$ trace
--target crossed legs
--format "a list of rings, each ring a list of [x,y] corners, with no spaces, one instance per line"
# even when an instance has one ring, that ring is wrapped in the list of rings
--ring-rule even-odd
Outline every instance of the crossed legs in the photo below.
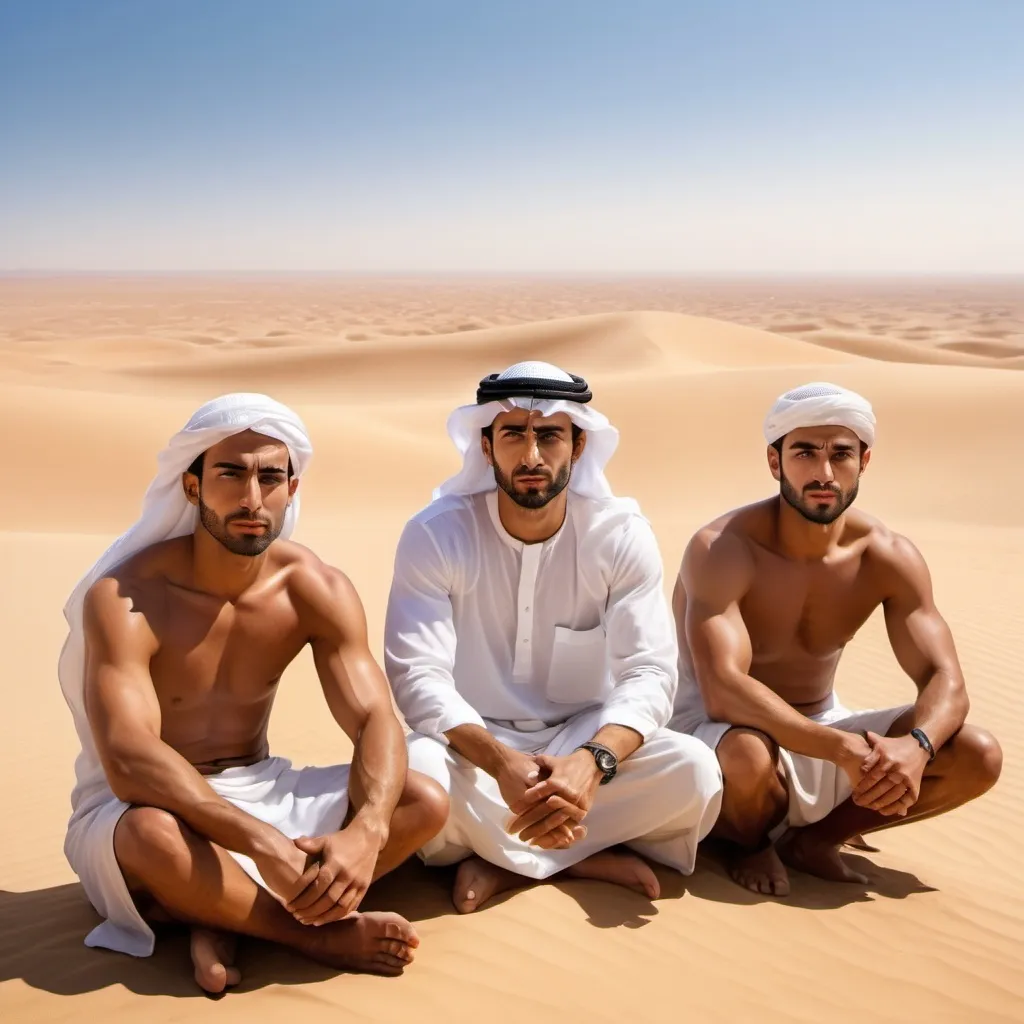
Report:
[[[174,815],[153,807],[134,807],[121,816],[114,834],[114,851],[127,884],[141,912],[155,922],[171,920],[193,926],[192,953],[197,982],[207,991],[218,992],[240,979],[232,963],[234,936],[247,935],[279,943],[330,967],[397,975],[412,961],[419,940],[411,924],[395,913],[360,913],[342,921],[316,928],[301,924],[267,891],[255,883],[226,851],[198,835]],[[393,870],[438,832],[447,816],[447,798],[435,783],[411,772],[392,820],[389,839],[378,860],[375,879]]]
[[[998,743],[988,731],[966,724],[940,751],[925,769],[919,799],[906,816],[895,818],[858,806],[849,798],[816,823],[787,831],[775,848],[767,834],[784,820],[788,812],[788,787],[779,766],[778,748],[770,738],[754,729],[731,729],[718,744],[717,752],[724,779],[723,808],[711,835],[727,843],[730,877],[752,891],[785,896],[790,887],[783,861],[800,870],[830,880],[863,883],[867,879],[848,868],[840,854],[841,846],[860,835],[945,813],[982,795],[995,784],[1001,771],[1002,755]],[[913,711],[902,714],[888,731],[890,736],[905,735],[913,726]]]

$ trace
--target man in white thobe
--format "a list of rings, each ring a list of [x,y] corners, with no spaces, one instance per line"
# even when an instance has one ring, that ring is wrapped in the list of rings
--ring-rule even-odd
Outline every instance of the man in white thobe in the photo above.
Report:
[[[433,502],[409,520],[399,542],[385,628],[385,666],[398,706],[414,734],[409,750],[410,766],[439,781],[452,796],[448,825],[419,855],[429,865],[459,864],[453,899],[460,912],[473,911],[498,892],[559,874],[606,879],[656,898],[660,891],[654,871],[636,853],[688,875],[693,870],[697,845],[712,828],[721,805],[722,783],[716,760],[699,740],[666,730],[677,685],[677,651],[656,538],[634,501],[613,496],[603,470],[618,444],[618,432],[588,404],[592,396],[586,382],[549,364],[530,361],[483,379],[474,404],[458,408],[449,419],[448,431],[464,460],[462,470],[435,491]]]

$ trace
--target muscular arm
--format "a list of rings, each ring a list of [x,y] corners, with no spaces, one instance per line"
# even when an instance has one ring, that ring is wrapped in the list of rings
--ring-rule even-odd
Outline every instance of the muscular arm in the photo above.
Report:
[[[111,789],[116,796],[127,803],[157,807],[177,815],[197,833],[226,849],[251,856],[262,856],[289,842],[279,831],[243,812],[217,794],[202,776],[184,757],[161,739],[161,711],[148,666],[157,644],[143,615],[132,611],[132,600],[119,594],[119,581],[109,578],[98,581],[87,596],[84,608],[84,627],[87,653],[84,701],[93,736]]]
[[[693,538],[687,548],[673,598],[679,636],[686,638],[707,712],[712,719],[761,730],[788,750],[836,762],[842,755],[842,746],[849,736],[811,721],[749,673],[752,659],[751,641],[739,606],[753,579],[753,558],[739,537],[703,530]]]
[[[408,762],[403,730],[392,706],[387,679],[369,651],[365,613],[354,587],[340,571],[320,566],[301,584],[299,600],[311,618],[311,648],[325,697],[334,718],[354,744],[349,795],[354,814],[351,823],[372,832],[382,849],[388,838],[391,819],[405,785]]]
[[[924,558],[906,538],[897,537],[886,565],[890,594],[883,603],[886,626],[894,654],[903,671],[912,679],[919,691],[915,709],[915,725],[926,732],[936,751],[953,736],[964,723],[969,707],[966,686],[950,629],[935,606],[930,576]]]

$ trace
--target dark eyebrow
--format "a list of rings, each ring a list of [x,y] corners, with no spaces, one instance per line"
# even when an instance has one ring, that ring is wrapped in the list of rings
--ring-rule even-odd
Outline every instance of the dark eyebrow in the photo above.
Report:
[[[796,449],[800,450],[817,451],[824,450],[825,445],[816,445],[806,441],[794,441],[789,446],[791,450]]]
[[[247,466],[226,462],[218,462],[214,464],[214,468],[222,468],[242,472],[248,472]],[[273,474],[282,476],[286,475],[286,469],[275,467],[264,467],[259,469],[259,474]]]
[[[536,433],[549,432],[564,433],[564,428],[557,425],[542,425],[534,428]],[[506,425],[501,428],[502,432],[525,433],[527,427],[518,425]]]
[[[838,442],[833,446],[835,451],[854,451],[856,447],[852,444],[844,441],[845,442]]]

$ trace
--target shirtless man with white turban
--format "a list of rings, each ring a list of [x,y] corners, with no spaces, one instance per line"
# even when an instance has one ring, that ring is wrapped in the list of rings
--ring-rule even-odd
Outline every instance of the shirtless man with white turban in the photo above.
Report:
[[[618,432],[592,407],[587,382],[549,364],[529,361],[483,379],[475,403],[458,408],[449,419],[449,433],[464,462],[460,472],[437,489],[434,501],[409,521],[398,546],[385,630],[385,666],[398,706],[417,736],[409,746],[410,766],[441,782],[452,798],[446,828],[420,852],[427,865],[459,864],[452,901],[460,912],[472,912],[500,891],[563,874],[620,883],[652,898],[659,896],[658,878],[637,853],[689,875],[698,844],[715,822],[722,783],[715,757],[701,741],[666,730],[676,686],[676,652],[658,545],[635,501],[614,497],[603,472],[618,443]]]
[[[839,850],[847,842],[870,850],[861,834],[943,813],[983,794],[998,780],[1001,749],[989,732],[965,723],[969,702],[952,635],[935,605],[927,566],[912,543],[853,506],[875,442],[875,417],[869,403],[858,394],[825,382],[795,388],[780,397],[764,422],[769,469],[780,487],[780,495],[726,514],[698,531],[686,548],[673,600],[680,646],[680,683],[672,727],[701,738],[717,752],[724,778],[723,808],[712,835],[727,844],[732,879],[753,891],[785,896],[790,886],[784,863],[826,879],[864,884],[866,880],[843,861]],[[843,707],[832,687],[844,646],[880,605],[896,660],[918,689],[915,702],[880,710],[851,711]]]
[[[233,962],[234,935],[243,934],[277,942],[333,967],[397,975],[412,959],[418,939],[411,925],[397,914],[356,912],[371,881],[394,868],[439,831],[447,815],[447,799],[437,783],[408,771],[404,734],[391,705],[386,679],[368,651],[364,613],[348,578],[288,538],[298,517],[298,483],[312,453],[305,429],[293,411],[262,395],[233,394],[203,405],[160,455],[158,474],[147,492],[141,519],[109,549],[78,585],[64,609],[70,628],[58,671],[82,743],[64,852],[103,921],[85,943],[148,957],[155,946],[151,924],[177,922],[192,926],[191,950],[197,983],[216,993],[240,979]],[[266,730],[282,672],[309,645],[331,715],[356,745],[351,765],[294,770],[288,760],[270,755]]]

